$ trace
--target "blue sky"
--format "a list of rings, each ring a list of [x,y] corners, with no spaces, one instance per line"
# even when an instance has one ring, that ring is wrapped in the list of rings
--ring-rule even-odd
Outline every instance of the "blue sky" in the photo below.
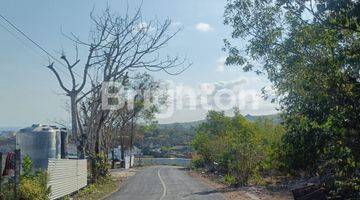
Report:
[[[142,11],[144,19],[155,19],[162,20],[169,17],[176,26],[184,28],[167,46],[165,50],[167,54],[187,57],[193,64],[186,72],[177,76],[171,76],[164,73],[158,73],[154,75],[157,79],[170,80],[176,85],[182,84],[188,87],[195,87],[205,83],[226,86],[233,83],[241,83],[241,93],[250,93],[259,92],[262,87],[270,85],[266,78],[243,72],[237,67],[224,67],[223,62],[226,55],[221,49],[223,45],[222,39],[229,37],[231,29],[223,25],[223,16],[225,0],[143,0]],[[53,123],[57,121],[68,121],[68,115],[66,109],[67,98],[64,96],[53,76],[45,67],[48,63],[45,58],[41,58],[42,53],[34,47],[27,48],[32,45],[23,39],[25,45],[6,31],[2,26],[6,24],[0,20],[0,71],[0,126],[25,126],[35,123]],[[19,27],[32,38],[54,55],[59,56],[58,52],[62,50],[71,54],[73,47],[72,43],[61,35],[61,29],[66,33],[73,32],[85,39],[89,36],[90,24],[89,13],[95,7],[96,12],[109,5],[113,10],[123,14],[128,2],[131,11],[139,6],[141,1],[133,0],[124,1],[120,0],[107,1],[64,0],[60,1],[50,0],[24,1],[16,0],[3,0],[1,4],[0,13],[4,15]],[[179,121],[190,121],[204,118],[206,111],[201,109],[191,111],[184,109],[178,110],[169,118],[159,120],[163,123]],[[245,114],[269,114],[275,112],[273,104],[257,99],[259,105],[255,110],[245,106],[241,111]],[[243,41],[238,41],[240,45]]]

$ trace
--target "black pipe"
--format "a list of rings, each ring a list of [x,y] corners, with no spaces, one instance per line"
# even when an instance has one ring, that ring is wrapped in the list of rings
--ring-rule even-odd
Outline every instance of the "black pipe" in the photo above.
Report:
[[[68,158],[67,149],[68,137],[67,130],[65,129],[61,129],[61,159],[66,159]]]

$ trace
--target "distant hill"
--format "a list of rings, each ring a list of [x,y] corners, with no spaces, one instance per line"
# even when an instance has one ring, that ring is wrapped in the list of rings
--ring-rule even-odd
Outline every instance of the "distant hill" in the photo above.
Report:
[[[254,122],[257,120],[262,119],[268,119],[272,121],[272,122],[276,124],[280,124],[281,123],[281,119],[280,114],[263,115],[251,115],[247,114],[246,116],[245,114],[245,119],[246,117],[249,121]]]
[[[164,128],[168,128],[176,126],[181,126],[185,128],[189,128],[198,126],[199,125],[205,121],[206,120],[197,120],[199,121],[185,122],[180,122],[165,124],[159,124],[158,127]]]
[[[0,137],[0,152],[5,153],[14,150],[16,145],[16,138],[14,133],[10,131],[2,131]]]
[[[255,122],[256,120],[263,119],[268,119],[272,121],[277,124],[281,122],[281,119],[279,114],[261,115],[252,115],[248,114],[244,116],[247,119],[252,122]],[[197,126],[204,122],[205,122],[205,118],[204,120],[200,120],[189,122],[180,122],[165,124],[159,124],[158,127],[167,128],[172,127],[178,125],[185,127],[192,127]]]
[[[1,133],[1,132],[16,131],[17,131],[21,129],[20,127],[0,127],[0,135]]]
[[[202,122],[197,121],[195,122],[178,123],[166,124],[160,124],[154,129],[144,134],[143,142],[138,142],[137,146],[141,147],[142,149],[147,148],[151,148],[151,149],[164,147],[165,146],[184,146],[189,145],[189,142],[193,139],[195,135],[196,127]]]

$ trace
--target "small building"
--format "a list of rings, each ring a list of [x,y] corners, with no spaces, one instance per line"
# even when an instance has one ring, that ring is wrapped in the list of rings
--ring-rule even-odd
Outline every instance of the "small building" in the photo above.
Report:
[[[124,166],[126,170],[134,165],[135,156],[137,156],[141,155],[141,149],[140,149],[135,146],[131,149],[133,150],[126,149],[128,150],[124,150],[124,156],[122,156],[121,146],[119,146],[113,149],[113,156],[111,152],[110,152],[108,156],[109,158],[110,159],[115,161],[124,162]],[[121,158],[123,157],[124,159]]]

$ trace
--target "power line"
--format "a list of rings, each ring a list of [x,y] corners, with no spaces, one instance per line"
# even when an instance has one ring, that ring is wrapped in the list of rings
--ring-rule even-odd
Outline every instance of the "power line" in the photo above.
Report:
[[[2,28],[12,36],[16,39],[23,45],[33,52],[34,54],[38,56],[45,61],[50,61],[42,55],[36,50],[31,46],[29,45],[22,39],[11,30],[6,27],[6,26],[1,23],[0,22],[0,27]],[[60,68],[57,68],[66,75],[69,76],[65,71]]]
[[[30,41],[36,46],[42,50],[44,52],[50,57],[65,67],[66,67],[65,65],[56,58],[53,56],[37,43],[28,36],[22,31],[18,28],[11,22],[1,14],[0,13],[0,17],[4,20],[9,24],[16,30],[20,33],[26,38]]]
[[[0,18],[1,18],[5,21],[13,28],[18,32],[32,43],[46,54],[51,58],[66,68],[68,67],[60,61],[51,54],[46,50],[39,44],[33,40],[22,31],[14,24],[10,21],[4,16],[0,13]],[[74,73],[74,74],[81,78],[82,77],[75,72]],[[9,29],[4,28],[7,30]],[[62,71],[62,72],[66,73],[63,71]]]
[[[19,37],[15,34],[9,29],[4,25],[1,23],[0,22],[0,26],[5,30],[12,36],[19,41],[20,41],[20,43],[24,45],[26,47],[30,49],[35,54],[41,58],[46,61],[48,61],[47,59],[32,47],[29,45]]]

